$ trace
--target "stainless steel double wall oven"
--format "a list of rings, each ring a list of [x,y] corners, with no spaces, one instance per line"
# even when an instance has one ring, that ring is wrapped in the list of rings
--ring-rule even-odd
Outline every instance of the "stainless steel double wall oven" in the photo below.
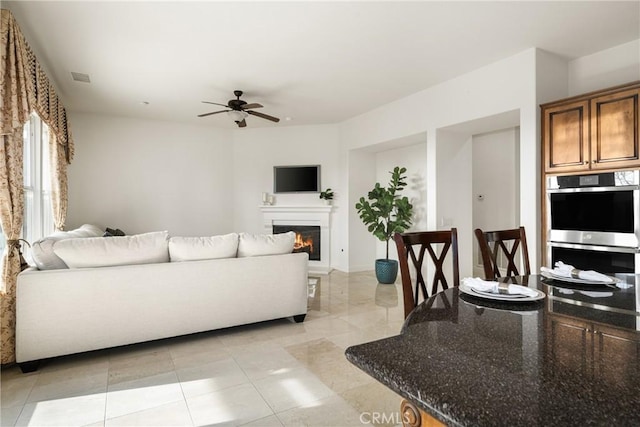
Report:
[[[583,175],[553,176],[547,178],[546,202],[547,244],[547,262],[550,267],[559,260],[581,269],[590,269],[606,273],[633,273],[640,274],[640,170],[633,170]]]

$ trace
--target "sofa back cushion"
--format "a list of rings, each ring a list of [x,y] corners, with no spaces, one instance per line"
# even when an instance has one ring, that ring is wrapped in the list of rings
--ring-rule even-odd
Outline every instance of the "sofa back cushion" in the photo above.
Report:
[[[80,239],[70,239],[57,242],[54,246],[54,252],[71,268],[107,267],[111,266],[169,262],[168,247],[168,231],[163,231],[153,232],[128,236],[100,237]]]
[[[290,232],[278,234],[258,234],[240,233],[239,237],[238,252],[238,257],[244,257],[285,254],[293,252],[295,240],[295,232],[291,231]]]
[[[104,232],[99,227],[89,224],[85,224],[76,229],[68,231],[58,231],[48,236],[33,242],[31,246],[31,252],[32,258],[37,268],[41,270],[60,269],[64,269],[68,268],[64,261],[54,253],[53,247],[55,243],[63,240],[75,238],[86,238],[102,236]]]
[[[207,237],[171,237],[169,240],[169,254],[171,262],[212,259],[227,258],[236,257],[238,246],[239,235],[235,232],[230,234]]]

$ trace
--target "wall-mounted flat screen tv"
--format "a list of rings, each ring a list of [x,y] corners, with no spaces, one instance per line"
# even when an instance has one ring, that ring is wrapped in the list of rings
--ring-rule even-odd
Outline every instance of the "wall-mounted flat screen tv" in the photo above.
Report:
[[[303,166],[274,166],[274,193],[319,192],[320,192],[320,176],[321,170],[320,165],[307,165]]]

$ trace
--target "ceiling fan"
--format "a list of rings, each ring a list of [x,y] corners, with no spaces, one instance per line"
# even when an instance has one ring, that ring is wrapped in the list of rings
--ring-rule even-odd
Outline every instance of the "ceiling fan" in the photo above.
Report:
[[[213,102],[201,101],[204,103],[222,106],[228,108],[228,109],[198,115],[198,117],[202,117],[225,112],[237,123],[239,127],[246,127],[246,123],[245,119],[248,115],[252,115],[258,117],[275,122],[279,122],[280,119],[263,113],[252,111],[254,109],[264,107],[258,103],[253,103],[249,104],[245,101],[240,99],[243,93],[240,89],[233,92],[237,99],[228,100],[227,105]]]

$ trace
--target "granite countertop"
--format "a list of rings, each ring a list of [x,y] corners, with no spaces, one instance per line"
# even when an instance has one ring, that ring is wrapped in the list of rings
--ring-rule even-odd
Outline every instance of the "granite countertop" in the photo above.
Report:
[[[347,348],[345,353],[348,360],[373,377],[436,418],[449,425],[474,426],[556,425],[569,426],[598,425],[640,425],[640,299],[636,292],[635,280],[640,284],[640,276],[620,275],[627,285],[622,288],[606,288],[547,281],[539,276],[518,278],[548,294],[542,301],[524,303],[496,302],[469,296],[455,288],[444,291],[417,307],[406,320],[400,335]]]

